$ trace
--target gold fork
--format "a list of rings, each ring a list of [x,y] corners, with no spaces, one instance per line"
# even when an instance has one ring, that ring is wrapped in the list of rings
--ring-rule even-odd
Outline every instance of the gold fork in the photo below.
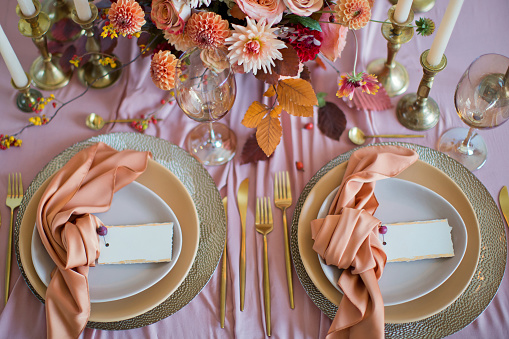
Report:
[[[284,234],[284,245],[286,270],[288,289],[291,309],[294,309],[294,298],[292,274],[291,257],[290,257],[286,210],[292,203],[292,198],[291,187],[289,178],[289,174],[286,170],[285,172],[279,172],[275,174],[274,185],[274,203],[276,207],[282,210]]]
[[[20,206],[23,196],[23,188],[22,181],[20,173],[13,173],[8,175],[8,180],[7,193],[6,204],[11,210],[7,252],[6,263],[5,291],[5,303],[6,305],[9,295],[10,278],[11,264],[12,240],[13,222],[13,215],[14,209]]]
[[[257,232],[263,235],[264,247],[264,272],[263,276],[265,317],[266,325],[266,332],[268,336],[271,336],[271,306],[270,289],[269,270],[268,263],[267,236],[273,229],[273,222],[270,198],[265,197],[263,198],[257,198],[255,224]]]

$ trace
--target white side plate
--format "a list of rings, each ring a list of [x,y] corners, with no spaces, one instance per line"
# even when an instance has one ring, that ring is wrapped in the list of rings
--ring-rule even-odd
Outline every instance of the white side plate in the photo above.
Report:
[[[377,181],[375,188],[375,195],[380,205],[374,215],[384,223],[420,221],[447,218],[452,228],[452,238],[455,256],[450,258],[428,259],[410,262],[400,262],[388,263],[385,267],[379,284],[385,306],[395,305],[419,298],[433,290],[446,281],[459,265],[466,250],[467,234],[462,218],[451,204],[439,195],[425,187],[408,181],[394,178]],[[337,267],[326,265],[324,260],[319,256],[321,266],[328,280],[341,292],[337,282],[341,273]],[[330,206],[338,190],[337,187],[324,201],[318,214],[318,218],[324,218],[327,214]]]
[[[171,208],[158,196],[148,188],[136,182],[132,182],[114,194],[110,209],[106,212],[96,214],[105,225],[119,225],[173,222],[173,244],[172,261],[165,263],[123,264],[119,265],[101,265],[89,268],[89,286],[91,302],[96,303],[112,301],[128,297],[140,292],[150,287],[167,275],[175,264],[180,254],[182,247],[182,235],[179,223]],[[55,265],[49,256],[41,241],[36,226],[33,233],[31,247],[33,264],[38,275],[47,287],[50,281],[50,275]],[[150,246],[150,244],[140,244],[140,246]]]

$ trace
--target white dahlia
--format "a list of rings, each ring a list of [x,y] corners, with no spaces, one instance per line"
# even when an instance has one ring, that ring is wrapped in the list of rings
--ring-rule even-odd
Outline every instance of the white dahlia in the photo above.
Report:
[[[275,65],[274,62],[275,59],[282,60],[282,55],[279,49],[286,48],[285,43],[277,38],[274,32],[278,28],[272,28],[264,22],[260,22],[256,23],[254,20],[247,17],[247,27],[233,24],[234,30],[232,35],[224,41],[228,46],[229,53],[228,56],[232,64],[237,63],[244,66],[244,72],[248,72],[252,70],[255,76],[258,70],[271,73],[271,67]]]

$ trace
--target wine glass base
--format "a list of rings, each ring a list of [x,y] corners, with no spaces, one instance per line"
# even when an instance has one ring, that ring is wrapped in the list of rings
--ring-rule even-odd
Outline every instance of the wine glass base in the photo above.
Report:
[[[203,123],[191,130],[187,136],[185,141],[188,152],[192,155],[204,165],[222,165],[228,162],[234,157],[236,150],[236,136],[234,132],[224,124],[215,122],[213,123]],[[212,126],[214,138],[212,136],[210,129],[210,124]]]
[[[469,130],[468,128],[453,128],[444,133],[440,138],[438,142],[438,150],[448,155],[462,164],[471,171],[479,169],[485,164],[487,157],[487,147],[482,137],[475,132],[471,140],[471,145],[468,147],[463,144],[463,142],[466,138]]]

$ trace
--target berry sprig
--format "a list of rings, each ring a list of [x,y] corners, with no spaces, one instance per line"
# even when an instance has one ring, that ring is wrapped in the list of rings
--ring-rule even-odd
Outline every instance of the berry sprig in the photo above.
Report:
[[[38,114],[39,113],[46,107],[46,105],[55,100],[55,97],[52,93],[50,96],[45,98],[43,97],[37,99],[37,104],[32,106],[30,103],[29,106],[33,111],[34,112]],[[55,108],[56,106],[56,102],[53,102],[53,107]]]
[[[154,114],[149,115],[146,119],[144,114],[142,114],[141,117],[142,121],[135,121],[131,122],[131,127],[139,132],[143,132],[148,128],[149,124],[153,123],[155,126],[158,122]]]
[[[9,149],[11,147],[20,147],[22,143],[22,140],[17,138],[16,137],[2,134],[0,134],[0,149],[3,150]]]
[[[41,115],[43,116],[41,117],[38,116],[29,118],[29,122],[33,125],[35,126],[39,126],[47,124],[49,121],[49,120],[45,115]]]

